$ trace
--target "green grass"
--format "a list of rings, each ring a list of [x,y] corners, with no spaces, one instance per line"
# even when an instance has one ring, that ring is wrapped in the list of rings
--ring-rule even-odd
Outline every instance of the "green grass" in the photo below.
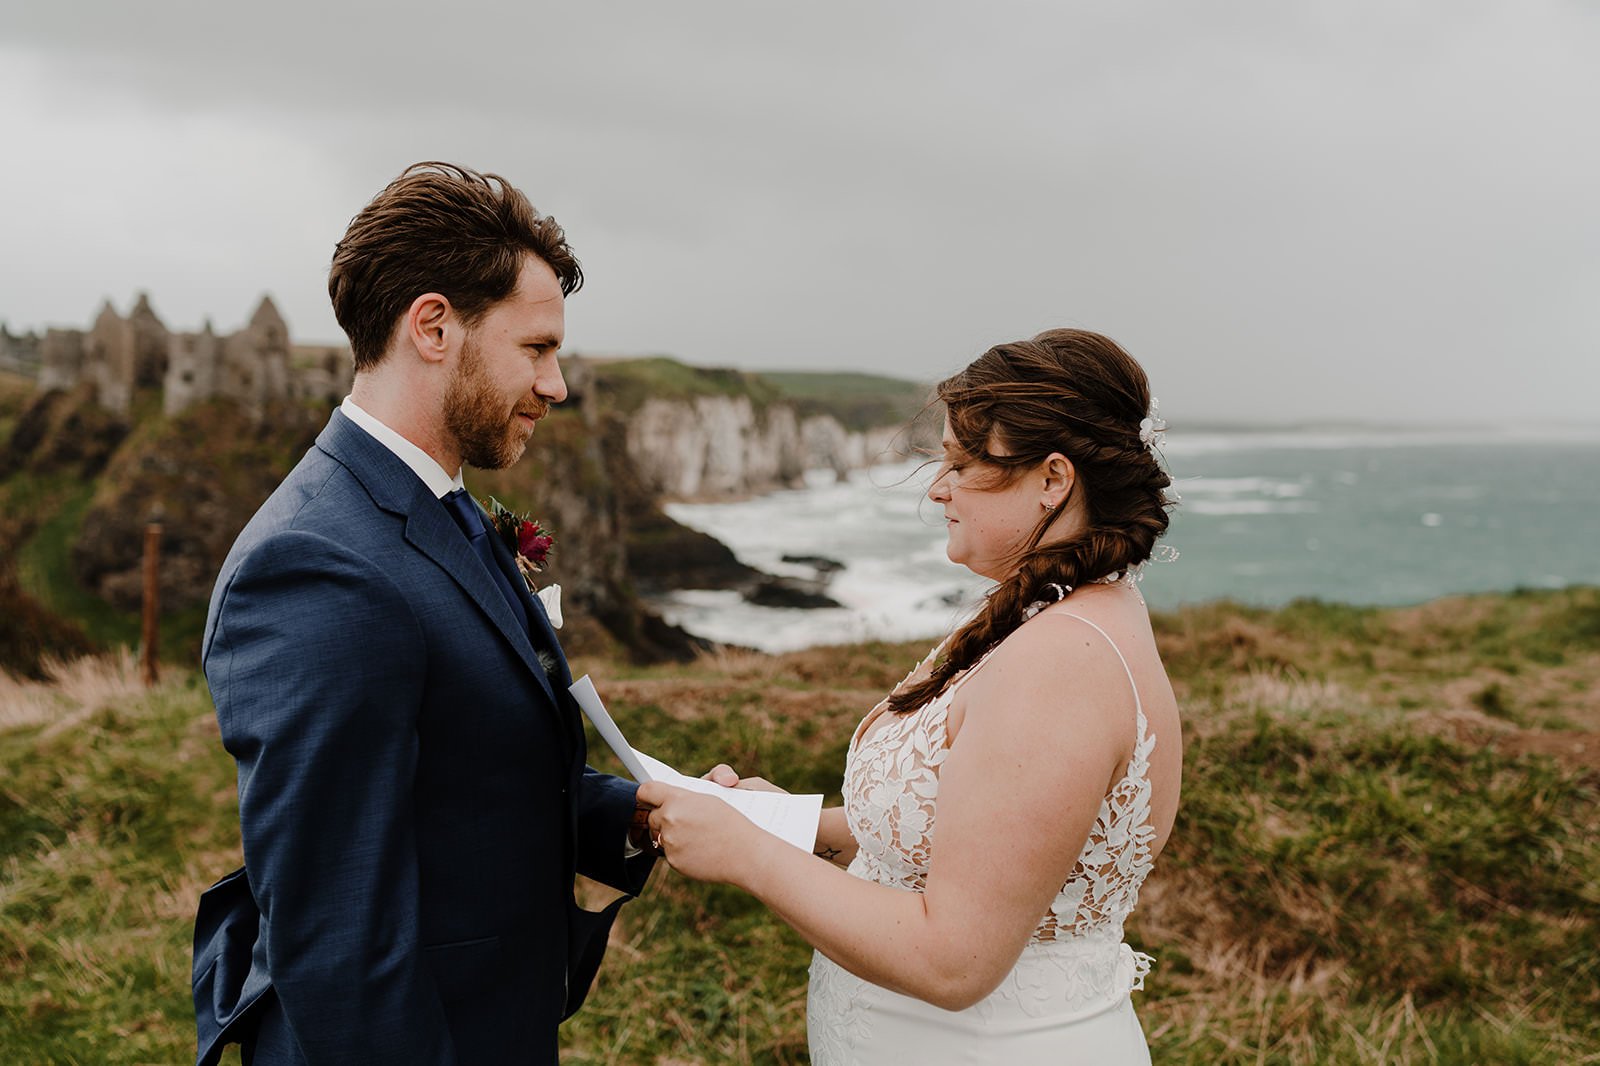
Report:
[[[215,737],[206,695],[191,674],[145,696],[62,700],[63,729],[45,726],[0,733],[0,762],[8,768],[0,790],[0,1043],[4,1061],[22,1063],[124,1063],[179,1062],[192,1057],[192,1013],[182,989],[187,985],[193,899],[237,849],[236,816],[231,814],[232,773]]]
[[[593,362],[597,385],[606,398],[609,409],[625,414],[633,412],[650,399],[682,400],[700,397],[746,397],[760,410],[779,396],[777,390],[755,374],[730,368],[707,368],[692,366],[664,356],[622,360],[597,360]]]
[[[139,613],[120,610],[84,588],[73,573],[70,560],[71,544],[93,503],[96,489],[93,484],[78,483],[65,487],[65,494],[43,513],[48,514],[15,557],[20,585],[54,613],[76,622],[96,643],[106,646],[137,646],[141,640],[141,621]],[[204,606],[163,612],[160,630],[161,647],[166,657],[175,658],[198,646],[205,619]]]
[[[921,395],[929,391],[929,385],[903,379],[852,371],[760,371],[761,378],[779,387],[786,396],[798,398],[823,399],[839,396]]]
[[[932,385],[876,375],[852,372],[763,371],[761,378],[772,385],[804,415],[827,413],[833,415],[848,429],[861,430],[874,427],[904,425],[921,413],[932,398]]]
[[[904,380],[855,372],[811,372],[795,371],[757,372],[692,366],[666,356],[621,360],[594,360],[596,383],[613,410],[630,414],[649,399],[685,400],[700,397],[747,397],[758,411],[775,402],[791,403],[801,415],[830,414],[851,430],[903,424],[922,410],[930,395],[929,386]]]
[[[90,507],[95,492],[93,484],[73,484],[57,506],[22,547],[17,556],[18,576],[23,587],[55,613],[72,618],[99,644],[138,644],[140,638],[139,619],[131,613],[117,610],[82,587],[73,575],[70,564],[71,543]]]
[[[1131,943],[1159,959],[1136,1003],[1157,1063],[1600,1064],[1600,759],[1573,744],[1600,733],[1600,651],[1588,634],[1600,590],[1478,597],[1390,611],[1301,604],[1276,612],[1216,605],[1160,616],[1157,630],[1185,713],[1185,796],[1178,824],[1128,930]],[[0,1060],[33,1063],[182,1062],[193,1046],[187,993],[189,924],[198,891],[238,862],[232,763],[219,748],[206,691],[193,675],[177,674],[153,692],[65,681],[54,690],[0,691],[0,702],[43,707],[0,733]],[[693,884],[660,869],[645,897],[624,909],[602,977],[583,1012],[562,1030],[565,1063],[803,1063],[806,945],[739,891]],[[779,656],[729,652],[686,665],[645,667],[593,657],[574,664],[599,679],[613,710],[646,749],[688,769],[719,758],[796,788],[837,795],[849,729],[925,649],[875,643]],[[1479,705],[1491,684],[1515,707],[1545,701],[1544,717],[1499,715]]]

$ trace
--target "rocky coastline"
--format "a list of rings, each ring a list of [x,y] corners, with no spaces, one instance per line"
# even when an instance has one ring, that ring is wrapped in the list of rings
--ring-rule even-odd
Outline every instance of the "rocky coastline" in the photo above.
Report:
[[[909,429],[916,388],[906,383],[905,418],[893,424],[850,426],[817,406],[788,400],[754,374],[695,368],[668,360],[577,359],[569,361],[570,400],[540,425],[523,460],[506,471],[468,471],[469,488],[539,517],[557,532],[557,548],[544,578],[561,584],[574,621],[566,642],[648,661],[691,658],[707,643],[659,619],[644,602],[648,595],[681,588],[735,589],[752,602],[789,607],[831,607],[825,567],[811,580],[762,573],[739,562],[725,545],[668,518],[660,505],[672,499],[726,499],[799,486],[807,469],[830,469],[841,475],[922,441]],[[68,538],[66,581],[125,616],[139,609],[142,529],[153,516],[164,521],[162,606],[167,612],[202,614],[216,573],[233,539],[260,503],[312,443],[329,415],[324,402],[276,402],[260,418],[227,398],[215,398],[166,414],[158,391],[135,394],[126,413],[104,409],[91,389],[35,389],[8,393],[11,411],[0,411],[0,515],[0,559],[28,555],[43,525]],[[75,504],[82,516],[62,533],[60,515]],[[32,588],[44,604],[71,600]]]

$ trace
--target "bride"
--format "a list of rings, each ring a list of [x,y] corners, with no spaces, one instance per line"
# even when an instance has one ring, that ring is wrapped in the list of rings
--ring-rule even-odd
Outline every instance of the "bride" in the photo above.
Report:
[[[945,511],[949,558],[998,583],[979,613],[934,649],[859,725],[846,755],[842,807],[823,811],[814,858],[783,843],[717,800],[651,782],[639,790],[652,832],[673,868],[692,878],[729,883],[753,893],[816,948],[807,1005],[813,1063],[1147,1063],[1150,1056],[1130,999],[1152,962],[1123,943],[1123,925],[1172,827],[1178,806],[1181,760],[1178,712],[1134,578],[1167,526],[1167,477],[1154,452],[1160,428],[1143,369],[1113,342],[1092,332],[1062,329],[995,347],[937,388],[947,410],[942,463],[927,496]],[[740,787],[772,787],[747,778]]]

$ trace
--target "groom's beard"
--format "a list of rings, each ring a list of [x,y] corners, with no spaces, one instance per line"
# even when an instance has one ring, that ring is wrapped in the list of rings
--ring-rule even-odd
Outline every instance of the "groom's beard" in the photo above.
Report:
[[[550,403],[536,397],[526,395],[509,402],[486,372],[478,347],[470,338],[464,344],[456,370],[446,390],[443,413],[446,429],[456,438],[464,462],[478,469],[502,469],[515,463],[524,453],[531,429],[517,414],[525,414],[537,421],[549,413]]]

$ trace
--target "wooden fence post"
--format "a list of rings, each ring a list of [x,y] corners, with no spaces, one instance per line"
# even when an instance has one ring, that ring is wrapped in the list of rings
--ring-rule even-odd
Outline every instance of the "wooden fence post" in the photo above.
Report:
[[[150,521],[145,528],[143,567],[142,669],[143,682],[148,688],[158,682],[159,614],[159,567],[162,526],[159,521]]]

